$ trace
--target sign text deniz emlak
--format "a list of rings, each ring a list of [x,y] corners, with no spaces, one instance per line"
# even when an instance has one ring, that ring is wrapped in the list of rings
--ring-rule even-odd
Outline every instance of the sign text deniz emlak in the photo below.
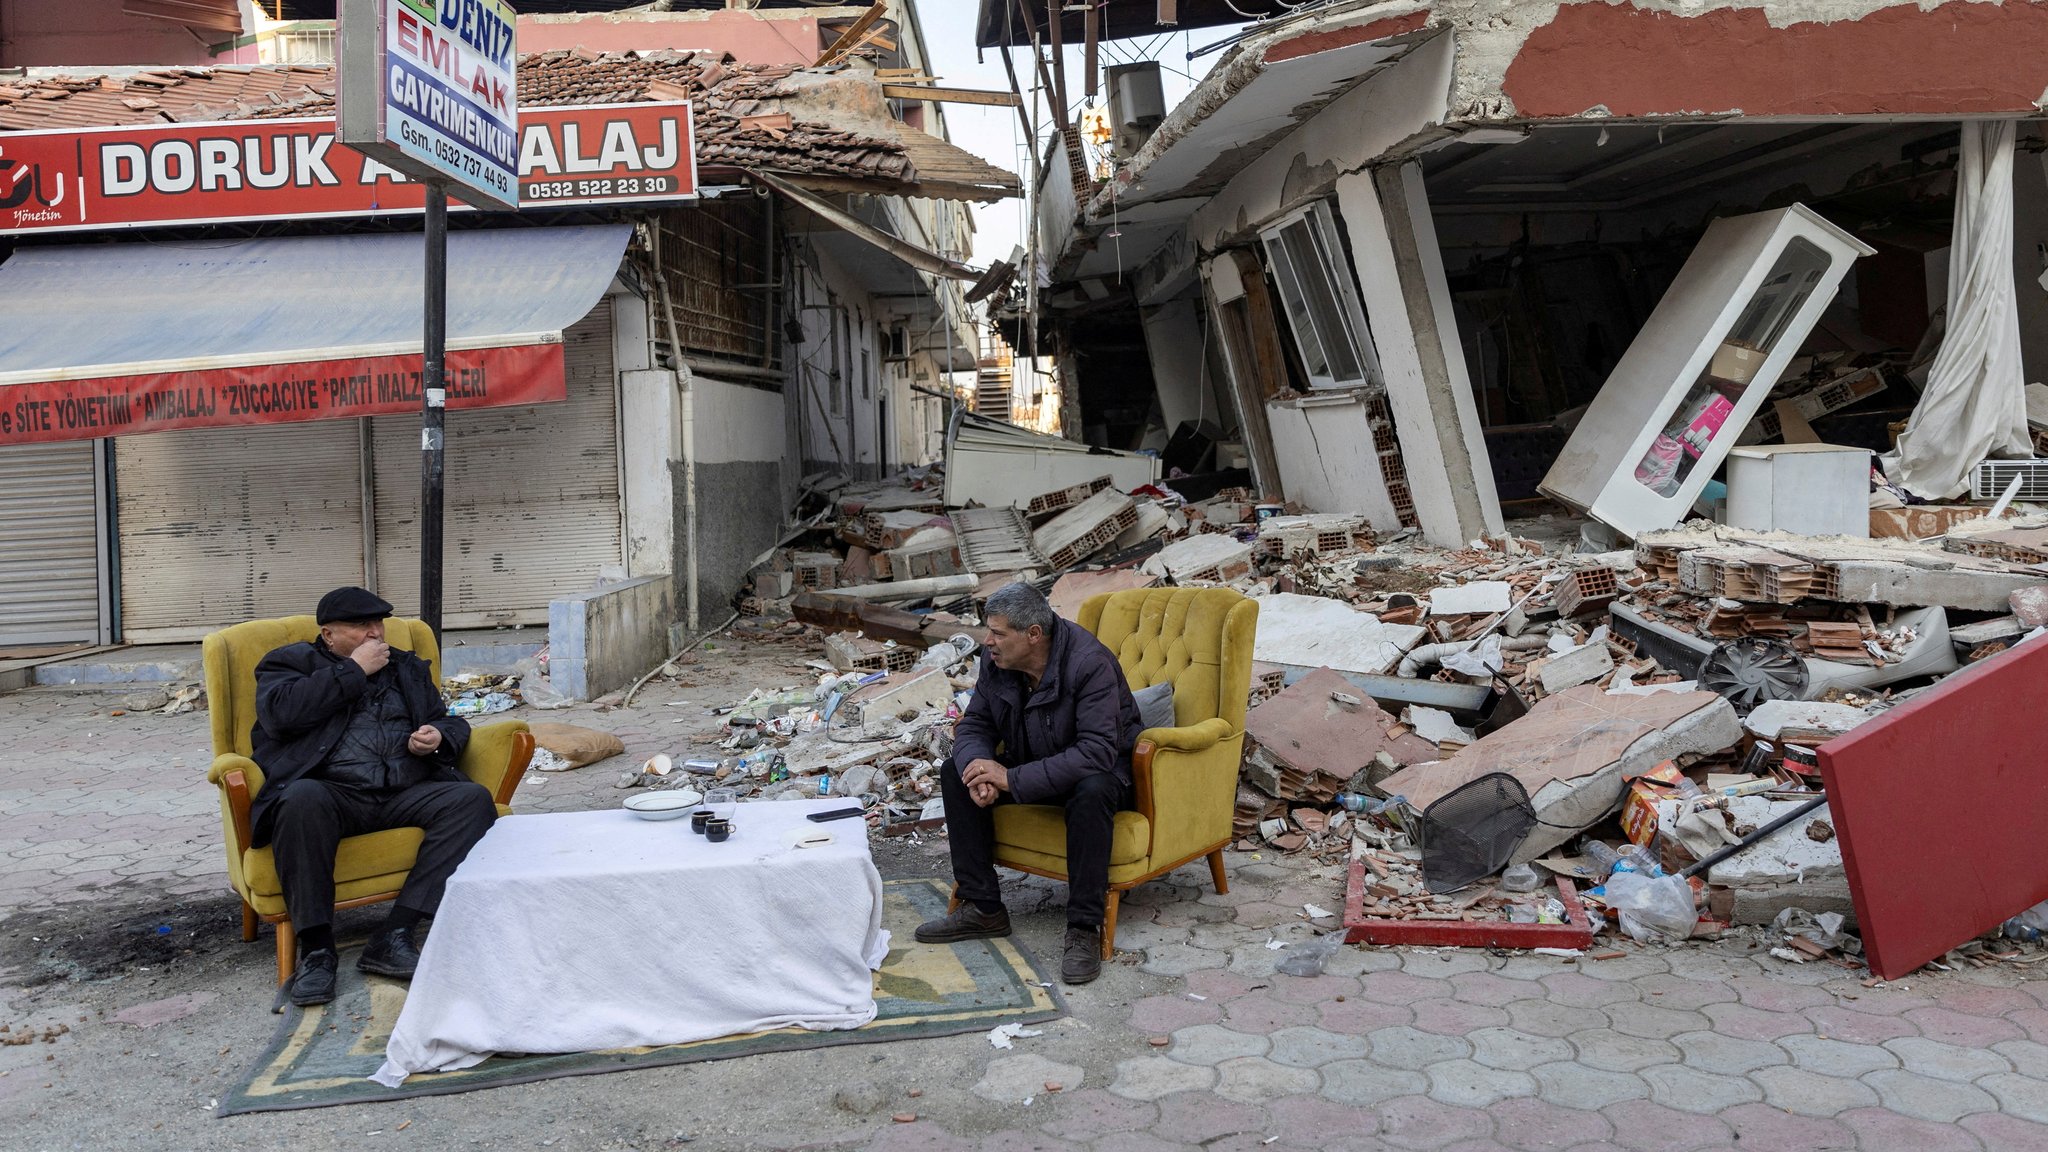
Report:
[[[378,160],[418,178],[448,184],[450,192],[481,207],[516,208],[519,200],[515,12],[507,0],[344,0],[340,7],[340,140]]]

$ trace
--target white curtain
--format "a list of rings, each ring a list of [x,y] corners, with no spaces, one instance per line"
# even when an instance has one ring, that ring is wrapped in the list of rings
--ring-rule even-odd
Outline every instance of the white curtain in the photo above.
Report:
[[[1947,499],[1967,492],[1971,470],[1985,458],[2030,457],[2014,270],[2014,149],[2016,121],[1965,123],[1961,131],[1946,311],[1946,334],[1929,371],[1927,386],[1899,442],[1897,462],[1889,478],[1925,499]]]

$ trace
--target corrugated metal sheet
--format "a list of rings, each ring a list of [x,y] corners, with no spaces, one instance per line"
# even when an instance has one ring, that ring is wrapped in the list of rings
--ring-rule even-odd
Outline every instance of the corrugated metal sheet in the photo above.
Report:
[[[133,642],[191,641],[220,626],[249,619],[311,612],[322,594],[336,586],[362,582],[364,569],[359,430],[356,420],[329,420],[299,424],[170,432],[121,438],[115,446],[116,497],[122,578],[121,597],[124,637]]]
[[[0,447],[0,645],[52,644],[96,641],[99,621],[99,555],[94,446],[90,441]]]
[[[444,502],[444,627],[546,623],[549,599],[589,588],[604,566],[622,563],[623,549],[611,301],[609,297],[564,333],[568,399],[553,405],[449,412],[447,419],[447,457]],[[376,574],[379,592],[406,615],[418,609],[419,419],[411,416],[374,419]]]

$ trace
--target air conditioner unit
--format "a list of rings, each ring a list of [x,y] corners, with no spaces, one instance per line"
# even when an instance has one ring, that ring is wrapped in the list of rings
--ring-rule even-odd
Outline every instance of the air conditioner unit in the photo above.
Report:
[[[2022,483],[2015,499],[2031,501],[2048,500],[2048,457],[2023,460],[1986,460],[1977,465],[1972,474],[1971,486],[1972,498],[1978,500],[1996,500],[2017,477]]]
[[[1108,93],[1108,110],[1114,152],[1121,158],[1127,158],[1135,153],[1164,119],[1166,112],[1160,66],[1155,60],[1110,67],[1105,71]]]

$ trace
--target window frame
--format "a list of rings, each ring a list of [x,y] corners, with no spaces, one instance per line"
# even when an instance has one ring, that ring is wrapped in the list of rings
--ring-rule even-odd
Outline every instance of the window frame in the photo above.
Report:
[[[1265,273],[1272,282],[1278,309],[1284,316],[1310,390],[1317,391],[1382,387],[1384,380],[1367,315],[1358,296],[1349,255],[1327,201],[1318,201],[1279,219],[1260,231]],[[1316,273],[1307,274],[1287,244],[1291,232],[1316,263]],[[1339,358],[1348,358],[1350,365],[1338,365]]]

